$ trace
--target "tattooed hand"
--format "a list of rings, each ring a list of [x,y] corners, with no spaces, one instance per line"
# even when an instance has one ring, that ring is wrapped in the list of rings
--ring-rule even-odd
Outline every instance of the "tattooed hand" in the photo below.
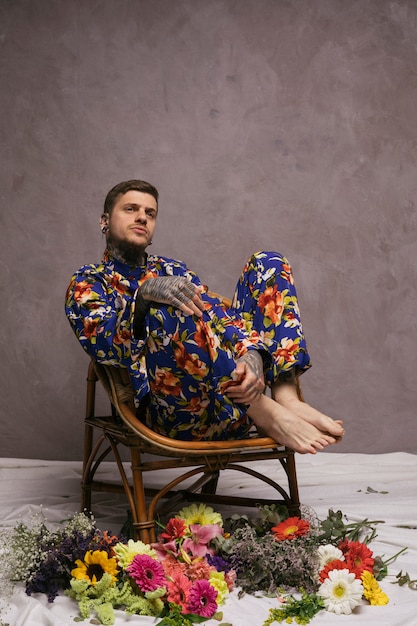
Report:
[[[238,382],[232,383],[227,389],[226,394],[236,402],[249,405],[264,392],[265,386],[263,371],[263,362],[260,353],[256,350],[248,350],[243,356],[236,361],[236,367],[232,375],[233,380]]]
[[[174,306],[181,310],[184,314],[189,315],[195,314],[200,317],[205,309],[205,307],[200,295],[202,288],[198,287],[184,277],[178,276],[161,277],[151,278],[145,281],[140,288],[139,293],[140,297],[144,300],[167,304]]]

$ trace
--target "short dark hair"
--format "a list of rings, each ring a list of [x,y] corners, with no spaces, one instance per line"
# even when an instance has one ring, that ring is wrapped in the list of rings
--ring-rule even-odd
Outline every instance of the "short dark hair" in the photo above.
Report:
[[[135,180],[124,181],[117,184],[109,191],[105,199],[104,206],[104,213],[111,214],[113,208],[119,197],[131,190],[147,193],[153,196],[158,204],[158,200],[159,194],[157,189],[151,184],[145,181],[133,179]]]

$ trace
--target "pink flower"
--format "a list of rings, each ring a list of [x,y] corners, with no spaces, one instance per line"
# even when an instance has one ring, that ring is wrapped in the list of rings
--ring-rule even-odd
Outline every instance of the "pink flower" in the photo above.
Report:
[[[185,563],[179,560],[173,555],[167,554],[165,558],[161,561],[165,574],[167,578],[171,578],[173,572],[178,572],[184,574],[186,574],[187,567]]]
[[[165,586],[166,582],[164,571],[162,566],[158,561],[146,554],[136,554],[130,565],[126,569],[138,586],[143,592],[152,591]]]
[[[226,581],[229,592],[231,592],[234,586],[236,579],[237,575],[235,570],[229,570],[229,572],[225,573],[225,581]]]
[[[223,529],[217,524],[204,525],[194,524],[190,524],[189,529],[192,535],[191,538],[186,538],[183,542],[182,547],[185,552],[188,552],[194,556],[203,557],[208,553],[212,553],[212,550],[208,546],[209,542],[216,536],[223,534]]]
[[[205,560],[197,557],[187,566],[186,571],[187,575],[192,581],[202,579],[209,579],[210,575],[210,572],[215,569]]]
[[[203,617],[209,618],[213,616],[217,609],[217,605],[216,601],[218,592],[206,579],[195,581],[190,590],[188,610],[191,613],[199,615]]]
[[[165,543],[151,543],[151,547],[156,551],[158,559],[163,560],[166,556],[170,554],[177,555],[178,553],[178,547],[176,542],[177,541],[173,540]]]

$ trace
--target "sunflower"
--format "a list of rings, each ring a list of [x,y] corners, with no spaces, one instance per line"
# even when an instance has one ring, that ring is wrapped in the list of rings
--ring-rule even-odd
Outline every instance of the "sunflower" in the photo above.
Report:
[[[116,558],[109,558],[107,551],[97,550],[94,551],[90,550],[85,553],[84,560],[77,559],[74,563],[78,566],[71,571],[71,575],[78,580],[87,580],[91,585],[95,585],[99,581],[105,573],[111,575],[113,585],[116,581],[118,572]]]
[[[213,510],[214,509],[203,504],[198,505],[194,503],[189,506],[182,509],[180,511],[176,517],[185,521],[187,525],[198,524],[202,526],[211,525],[216,525],[223,526],[223,521],[221,515]]]

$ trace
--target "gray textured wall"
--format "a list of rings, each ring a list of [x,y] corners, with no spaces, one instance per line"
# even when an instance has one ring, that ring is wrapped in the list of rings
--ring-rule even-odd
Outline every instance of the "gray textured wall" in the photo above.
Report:
[[[294,269],[306,334],[314,366],[302,379],[306,400],[346,423],[347,435],[339,451],[366,452],[406,451],[417,453],[415,414],[417,399],[416,315],[417,3],[413,0],[0,0],[1,248],[1,406],[0,455],[33,458],[80,459],[82,446],[85,372],[88,363],[63,314],[64,293],[71,273],[85,262],[100,260],[103,244],[97,223],[105,193],[113,184],[133,176],[147,179],[160,187],[160,218],[153,251],[185,260],[214,289],[229,295],[248,255],[257,248],[276,249],[288,255]]]

